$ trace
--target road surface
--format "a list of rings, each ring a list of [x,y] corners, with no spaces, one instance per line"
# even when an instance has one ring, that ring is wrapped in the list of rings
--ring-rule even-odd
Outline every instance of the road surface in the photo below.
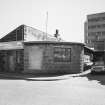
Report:
[[[9,79],[1,78],[0,81],[0,105],[105,105],[105,75],[91,75],[90,74],[80,77],[71,77],[63,80],[45,81],[28,80],[16,79]]]

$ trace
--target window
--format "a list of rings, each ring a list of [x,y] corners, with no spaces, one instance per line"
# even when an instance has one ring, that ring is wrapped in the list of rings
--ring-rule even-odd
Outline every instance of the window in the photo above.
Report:
[[[105,17],[98,17],[94,18],[88,19],[89,22],[94,22],[105,21]]]
[[[102,31],[102,35],[105,35],[105,31]]]
[[[90,32],[89,31],[88,36],[92,36],[96,35],[96,32]]]
[[[70,62],[71,61],[70,57],[71,59],[71,48],[58,47],[54,47],[54,61],[57,62]]]
[[[95,22],[100,21],[100,18],[92,18],[87,20],[90,22]]]
[[[88,29],[94,29],[98,26],[94,25],[90,25],[92,26],[88,26]]]

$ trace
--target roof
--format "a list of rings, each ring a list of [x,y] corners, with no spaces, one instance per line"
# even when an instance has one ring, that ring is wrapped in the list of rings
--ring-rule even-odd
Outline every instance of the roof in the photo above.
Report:
[[[101,12],[99,13],[95,13],[87,15],[88,18],[94,18],[92,17],[96,18],[95,17],[105,16],[105,12]]]
[[[105,52],[105,50],[96,50],[93,48],[87,47],[89,46],[84,46],[85,49],[91,52]]]
[[[94,50],[94,52],[105,52],[105,50]]]
[[[24,26],[22,25],[19,26],[7,34],[1,38],[0,37],[0,42],[7,42],[12,41],[23,40],[23,34],[22,30]]]
[[[31,27],[23,24],[19,26],[12,31],[7,34],[0,39],[0,42],[4,42],[15,41],[19,41],[23,40],[30,41],[47,41],[45,40],[50,41],[64,41],[60,38],[57,38],[53,36],[55,35],[51,35],[47,33],[32,27]]]
[[[84,46],[84,52],[87,53],[94,53],[94,49],[87,47],[89,46]]]
[[[94,48],[91,48],[85,45],[84,47],[89,50],[94,51]]]
[[[63,42],[51,41],[24,41],[24,44],[69,44],[78,45],[85,46],[85,44],[84,43],[74,42]]]

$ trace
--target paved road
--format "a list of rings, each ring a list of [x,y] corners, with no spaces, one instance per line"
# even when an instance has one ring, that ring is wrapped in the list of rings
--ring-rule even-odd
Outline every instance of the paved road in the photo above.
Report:
[[[105,105],[105,75],[91,75],[90,74],[80,77],[69,77],[68,79],[52,81],[32,81],[17,79],[6,79],[4,78],[0,79],[0,105]]]

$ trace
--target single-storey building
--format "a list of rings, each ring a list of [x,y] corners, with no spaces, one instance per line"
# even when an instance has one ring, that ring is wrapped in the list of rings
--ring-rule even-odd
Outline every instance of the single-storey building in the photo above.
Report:
[[[82,71],[83,69],[83,55],[84,45],[80,43],[63,42],[51,42],[45,41],[47,42],[42,41],[38,42],[34,41],[36,42],[24,42],[24,72],[29,72],[52,73],[78,73]]]
[[[84,65],[83,61],[84,57],[84,44],[82,43],[69,42],[57,41],[57,39],[55,37],[48,35],[48,39],[45,33],[30,27],[29,26],[21,25],[13,31],[8,34],[2,38],[0,40],[0,72],[10,72],[29,73],[79,73],[83,71]],[[45,40],[46,39],[48,40]]]
[[[32,41],[28,42],[18,41],[13,41],[11,42],[4,42],[0,43],[0,71],[9,72],[13,72],[30,73],[78,73],[82,71],[83,71],[83,62],[84,48],[84,44],[80,43],[64,42],[43,41]]]

